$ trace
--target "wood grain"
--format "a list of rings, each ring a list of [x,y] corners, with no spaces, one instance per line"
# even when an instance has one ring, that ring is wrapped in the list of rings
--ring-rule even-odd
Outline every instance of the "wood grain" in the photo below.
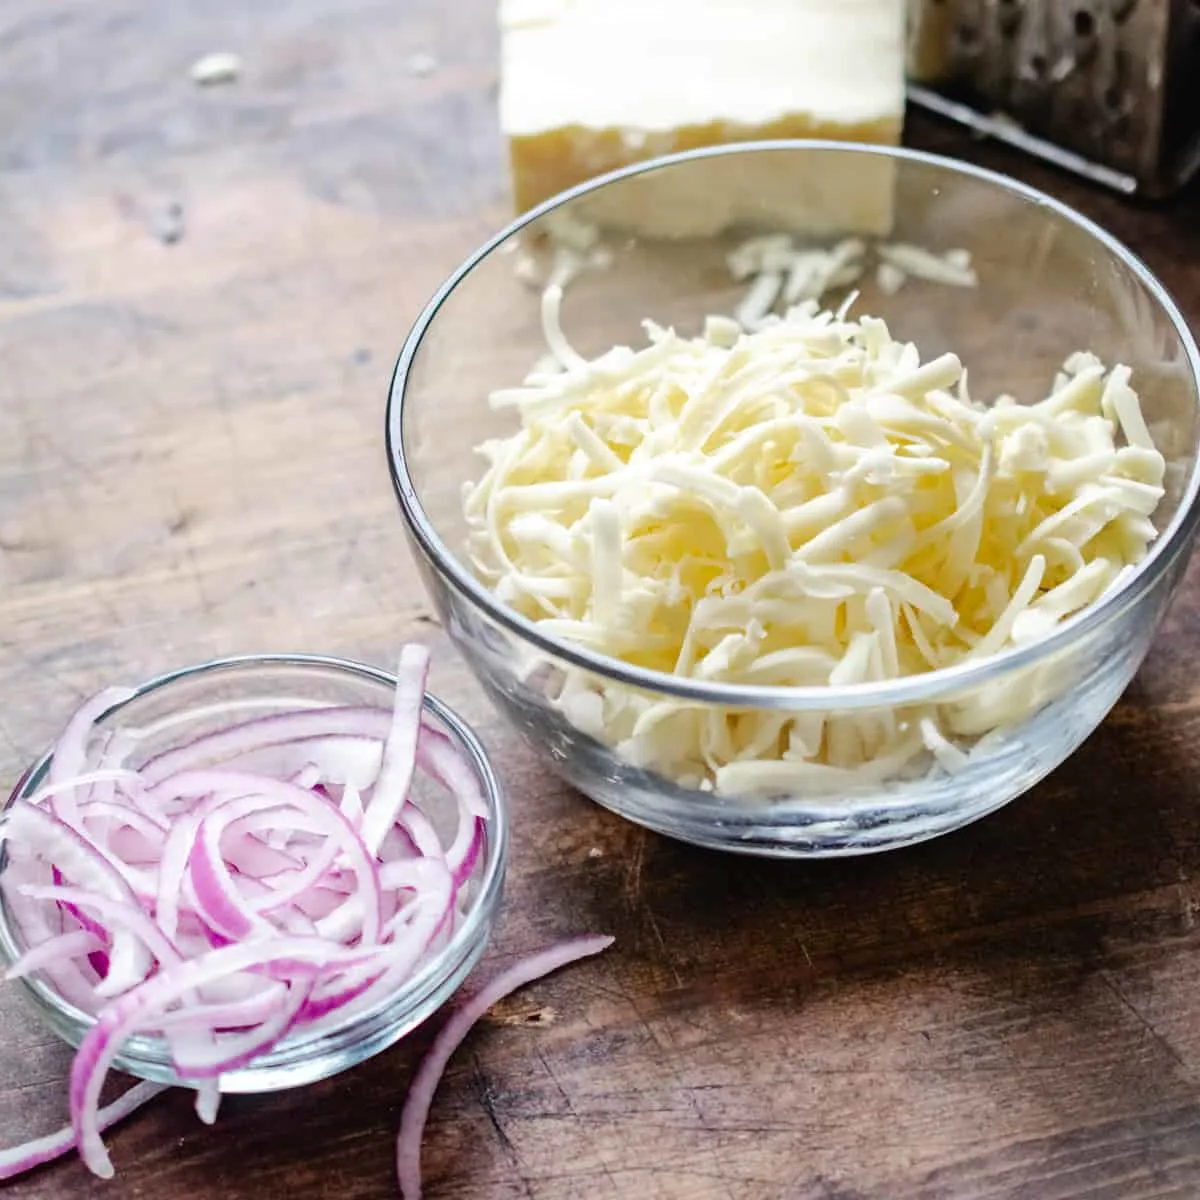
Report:
[[[222,653],[293,648],[387,661],[403,637],[426,639],[438,653],[436,689],[480,727],[511,785],[517,830],[505,916],[488,967],[555,936],[600,929],[619,939],[606,957],[533,988],[482,1025],[453,1063],[434,1110],[425,1156],[431,1197],[852,1200],[1193,1197],[1200,1193],[1200,820],[1195,780],[1200,761],[1200,592],[1193,574],[1141,676],[1108,722],[1051,781],[995,817],[940,842],[879,859],[811,866],[745,862],[686,848],[624,825],[553,782],[501,728],[430,617],[394,510],[382,450],[383,401],[393,357],[409,323],[441,277],[505,217],[504,175],[494,117],[495,52],[490,0],[271,0],[149,5],[131,0],[9,0],[0,11],[0,779],[13,780],[85,692]],[[166,1096],[111,1138],[119,1180],[103,1186],[70,1161],[9,1187],[13,1198],[343,1196],[348,1200],[394,1195],[391,1138],[422,1034],[343,1077],[291,1094],[229,1100],[216,1130],[198,1125],[183,1094]],[[1161,212],[1127,204],[918,120],[910,139],[1006,169],[1072,201],[1130,243],[1200,318],[1200,204],[1194,195]],[[0,991],[0,1138],[12,1143],[61,1124],[68,1053],[7,990]],[[244,78],[226,88],[196,89],[187,68],[199,54],[228,47],[244,57]],[[438,59],[428,77],[403,69],[418,51]]]

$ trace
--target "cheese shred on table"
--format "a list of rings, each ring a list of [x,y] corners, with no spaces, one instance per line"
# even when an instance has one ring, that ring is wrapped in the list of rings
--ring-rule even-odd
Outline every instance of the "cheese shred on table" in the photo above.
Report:
[[[727,317],[710,317],[701,336],[685,337],[647,321],[642,348],[618,346],[589,361],[572,349],[559,324],[560,289],[550,287],[541,308],[552,359],[518,387],[492,393],[493,407],[516,410],[518,431],[480,446],[487,471],[464,491],[472,566],[499,598],[551,635],[630,664],[698,680],[781,687],[868,684],[975,661],[1042,637],[1120,582],[1156,536],[1151,517],[1163,494],[1164,459],[1153,444],[1126,366],[1106,367],[1090,352],[1069,356],[1045,400],[1026,406],[1004,396],[986,406],[970,398],[964,366],[953,353],[923,362],[916,347],[894,339],[882,319],[823,311],[809,300],[746,331]],[[965,761],[954,735],[977,735],[1025,715],[1017,692],[936,714],[879,710],[841,714],[735,711],[651,696],[569,672],[557,700],[568,719],[633,762],[691,786],[738,794],[772,794],[893,775],[921,756],[951,771]]]

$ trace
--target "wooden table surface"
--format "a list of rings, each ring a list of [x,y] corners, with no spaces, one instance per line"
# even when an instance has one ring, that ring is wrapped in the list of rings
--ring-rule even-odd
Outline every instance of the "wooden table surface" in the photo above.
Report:
[[[5,0],[0,26],[0,780],[12,780],[85,693],[222,653],[297,649],[389,662],[402,639],[418,636],[436,649],[436,689],[478,725],[510,783],[517,830],[505,916],[485,968],[556,937],[595,929],[618,937],[607,956],[534,987],[482,1025],[454,1061],[436,1102],[425,1148],[430,1197],[898,1199],[955,1197],[1190,1197],[1200,1195],[1200,820],[1195,774],[1200,764],[1200,591],[1194,575],[1140,676],[1108,722],[1053,779],[991,819],[933,844],[877,859],[810,865],[741,861],[680,846],[618,821],[552,781],[500,726],[431,616],[406,551],[382,453],[383,404],[393,358],[411,320],[442,276],[506,217],[491,0],[208,0],[204,5],[128,0]],[[167,1094],[111,1138],[118,1180],[103,1186],[71,1160],[11,1186],[13,1198],[392,1196],[394,1126],[424,1034],[340,1078],[290,1094],[228,1100],[216,1129],[199,1126],[184,1093]],[[1200,320],[1200,201],[1143,211],[928,122],[913,121],[909,140],[997,165],[1071,200],[1132,244]],[[60,1126],[69,1054],[8,989],[0,989],[0,1146]],[[224,48],[244,56],[242,79],[203,90],[188,78],[194,58]]]

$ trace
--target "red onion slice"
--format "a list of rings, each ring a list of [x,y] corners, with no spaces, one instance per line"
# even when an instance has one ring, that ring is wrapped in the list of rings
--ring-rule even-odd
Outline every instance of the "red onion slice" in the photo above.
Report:
[[[178,1009],[163,1015],[156,1021],[157,1031],[169,1037],[180,1031],[201,1031],[207,1034],[237,1033],[246,1031],[271,1017],[287,1000],[288,986],[284,983],[263,979],[256,993],[243,998],[205,1002],[192,1007]],[[214,990],[211,985],[200,992],[210,992]]]
[[[148,965],[146,972],[128,982],[124,978],[118,979],[112,967],[96,989],[98,995],[105,996],[106,988],[124,991],[145,979],[154,958],[164,965],[171,965],[182,960],[180,952],[162,933],[159,927],[138,905],[116,900],[78,888],[30,884],[18,886],[19,893],[29,899],[56,903],[72,910],[83,910],[96,914],[106,922],[114,942],[118,935],[129,938],[137,944]]]
[[[0,1151],[0,1181],[17,1177],[67,1154],[76,1147],[75,1129],[70,1125],[53,1134],[32,1140],[11,1149]],[[101,1133],[126,1118],[167,1089],[165,1085],[145,1081],[136,1084],[115,1101],[98,1112],[95,1119],[96,1127]]]
[[[330,878],[341,850],[335,838],[328,838],[309,858],[308,862],[299,868],[278,873],[262,881],[269,885],[264,896],[250,902],[251,910],[258,913],[267,913],[311,896],[314,891],[324,892],[334,897],[350,895],[354,887],[338,879],[339,887],[330,887]]]
[[[83,801],[79,807],[79,820],[85,825],[93,821],[106,822],[114,831],[128,828],[159,849],[169,830],[168,822],[159,814],[149,815],[114,795],[106,797],[92,797]]]
[[[395,886],[415,888],[414,899],[388,925],[390,957],[344,973],[335,991],[318,990],[310,1003],[309,1014],[314,1020],[336,1010],[339,1020],[349,1019],[399,988],[411,975],[417,964],[428,954],[438,935],[452,915],[456,892],[452,877],[443,865],[434,860],[415,860],[410,863],[394,863],[383,869],[412,868],[412,874]]]
[[[361,829],[363,843],[372,854],[377,853],[386,833],[396,822],[407,799],[415,768],[423,704],[430,661],[427,649],[414,643],[402,648],[397,674],[397,688],[391,725],[384,748],[381,766],[364,813]]]
[[[114,687],[104,690],[84,703],[72,717],[55,746],[48,774],[48,783],[62,788],[57,795],[62,807],[64,819],[71,825],[75,825],[76,809],[76,786],[61,787],[65,781],[81,775],[86,769],[89,739],[96,720],[111,708],[132,698],[136,693],[132,688]]]
[[[437,1086],[453,1053],[464,1040],[474,1025],[493,1005],[521,987],[578,960],[598,954],[612,944],[613,937],[596,935],[578,938],[555,945],[520,960],[494,978],[453,1013],[436,1036],[411,1083],[403,1106],[396,1149],[397,1174],[402,1200],[421,1200],[420,1150],[424,1128]]]
[[[89,893],[138,908],[138,898],[128,882],[94,846],[63,820],[39,807],[18,800],[7,809],[7,820],[0,828],[0,842],[8,842],[11,852],[18,852],[21,845],[31,844],[49,848],[45,855],[62,875]],[[144,943],[123,929],[113,931],[109,959],[109,969],[100,988],[126,986],[127,982],[144,978],[152,964]]]
[[[429,858],[441,860],[445,858],[445,850],[437,833],[428,817],[418,808],[410,806],[399,816],[398,827],[408,834],[419,855]]]
[[[299,739],[291,742],[273,743],[246,751],[224,762],[226,768],[295,779],[303,773],[313,771],[327,783],[342,787],[349,786],[362,790],[371,787],[379,773],[389,718],[383,710],[376,710],[383,730],[379,736],[338,734]]]
[[[361,825],[365,812],[362,800],[361,788],[349,782],[344,782],[343,787],[343,792],[339,807],[340,811],[356,830],[361,831]]]
[[[466,812],[480,819],[487,819],[487,807],[477,779],[460,751],[446,735],[430,727],[424,727],[417,745],[416,763],[452,793]]]
[[[297,982],[287,988],[284,996],[252,1030],[239,1033],[215,1034],[206,1048],[194,1044],[174,1046],[172,1057],[179,1075],[190,1080],[218,1080],[221,1075],[240,1069],[278,1044],[294,1026],[311,993],[313,982],[309,980]]]
[[[77,931],[65,933],[36,945],[17,958],[5,973],[5,978],[10,980],[22,977],[58,961],[90,955],[105,944],[96,934],[88,930],[81,929]]]
[[[62,907],[29,900],[20,893],[20,888],[27,885],[43,885],[54,878],[41,864],[16,861],[10,858],[0,879],[5,884],[5,901],[15,930],[19,932],[21,944],[28,947],[35,947],[75,929]],[[46,964],[40,972],[50,986],[69,1003],[85,1011],[96,1006],[95,987],[107,966],[107,956],[101,952],[94,952],[86,958],[62,959]],[[103,927],[97,927],[99,937],[106,937]],[[98,967],[92,962],[95,958],[101,959]]]
[[[142,780],[148,787],[158,784],[177,772],[200,768],[217,763],[230,763],[240,756],[272,747],[286,746],[314,739],[345,737],[359,739],[372,739],[381,744],[388,734],[391,718],[387,709],[375,707],[341,706],[298,711],[253,719],[198,738],[189,743],[152,757],[139,769]],[[282,776],[293,772],[266,767],[263,772]],[[308,759],[301,759],[292,770],[298,770],[307,764]]]
[[[182,883],[196,838],[200,817],[195,813],[189,813],[180,817],[171,828],[164,845],[159,874],[159,883],[155,899],[155,918],[164,935],[173,941],[176,937],[179,924],[180,905],[183,899]]]
[[[58,783],[49,783],[23,799],[27,804],[42,805],[62,792],[76,789],[81,786],[109,782],[119,782],[135,787],[140,787],[141,778],[136,772],[124,767],[104,768],[82,772],[75,776],[69,777]]]
[[[208,1080],[198,1085],[195,1105],[195,1109],[198,1119],[203,1123],[210,1126],[215,1124],[218,1114],[221,1098],[219,1080]]]

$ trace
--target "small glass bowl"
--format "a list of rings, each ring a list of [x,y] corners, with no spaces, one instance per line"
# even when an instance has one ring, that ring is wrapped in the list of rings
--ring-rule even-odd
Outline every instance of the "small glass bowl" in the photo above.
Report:
[[[1047,195],[970,164],[907,150],[821,142],[779,141],[697,151],[646,162],[573,189],[518,219],[469,258],[433,297],[402,347],[390,391],[386,431],[390,467],[408,535],[441,620],[502,714],[559,775],[597,802],[650,829],[711,848],[782,857],[850,855],[904,846],[954,829],[1010,802],[1064,761],[1099,724],[1138,669],[1182,576],[1197,530],[1200,355],[1179,309],[1145,265],[1103,229]],[[565,338],[586,358],[618,345],[644,345],[643,318],[694,336],[708,313],[731,314],[747,289],[731,276],[727,256],[751,235],[788,233],[805,245],[826,246],[868,233],[935,252],[969,251],[979,286],[966,290],[913,277],[898,292],[867,274],[854,311],[881,317],[898,340],[915,342],[925,359],[954,351],[969,369],[972,395],[1040,401],[1067,356],[1081,349],[1129,366],[1167,467],[1166,496],[1154,518],[1160,535],[1126,583],[1043,639],[987,659],[881,683],[834,687],[769,687],[683,678],[637,667],[550,635],[506,605],[476,578],[466,558],[462,487],[485,470],[476,445],[517,431],[518,415],[487,403],[491,390],[517,385],[546,352],[539,291],[526,283],[532,266],[544,283],[557,268],[555,242],[596,257],[581,235],[601,230],[607,259],[571,278],[561,299]],[[960,737],[962,769],[944,770],[931,752],[914,770],[873,763],[849,784],[799,789],[774,797],[716,794],[626,761],[602,735],[574,723],[557,700],[565,684],[580,684],[598,694],[627,688],[652,699],[681,701],[700,714],[787,714],[808,720],[881,718],[912,729],[928,715]]]
[[[507,809],[499,781],[476,735],[452,710],[431,695],[425,695],[424,716],[459,747],[479,783],[488,811],[483,850],[467,885],[468,904],[463,921],[448,944],[393,995],[338,1027],[288,1038],[244,1068],[220,1076],[221,1090],[227,1093],[261,1093],[301,1086],[339,1073],[387,1049],[438,1010],[454,994],[485,951],[501,903],[509,835]],[[369,705],[390,711],[396,678],[368,664],[310,655],[261,655],[220,659],[158,677],[139,687],[133,697],[108,709],[95,724],[99,733],[136,728],[139,737],[130,761],[134,766],[156,753],[236,720],[328,705]],[[39,972],[19,980],[45,1022],[69,1044],[78,1047],[94,1018],[63,1000]],[[176,1076],[164,1041],[155,1035],[139,1035],[128,1039],[113,1063],[116,1068],[143,1079],[188,1086]],[[416,794],[435,826],[452,819],[453,800],[417,776]],[[49,751],[28,769],[4,807],[35,793],[44,783],[52,755]],[[10,964],[23,950],[9,913],[0,896],[0,955]],[[0,872],[6,859],[0,848]]]

